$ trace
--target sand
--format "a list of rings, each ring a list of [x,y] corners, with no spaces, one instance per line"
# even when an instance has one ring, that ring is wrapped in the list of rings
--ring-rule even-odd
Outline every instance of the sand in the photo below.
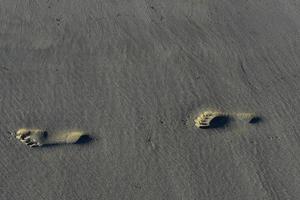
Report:
[[[194,199],[221,200],[241,199],[246,200],[275,200],[298,199],[300,195],[300,139],[299,135],[300,107],[300,57],[300,4],[293,0],[242,1],[238,0],[193,0],[129,1],[97,0],[81,1],[70,0],[30,1],[3,0],[0,4],[0,123],[0,147],[1,151],[0,172],[0,200],[46,200],[113,199],[190,200]],[[42,148],[30,148],[10,136],[6,131],[15,131],[23,127],[46,129],[51,133],[76,129],[92,134],[93,140],[77,145],[61,145]],[[204,109],[217,109],[228,113],[243,112],[256,113],[263,117],[259,123],[249,124],[233,119],[224,128],[198,129],[192,126],[195,114]]]

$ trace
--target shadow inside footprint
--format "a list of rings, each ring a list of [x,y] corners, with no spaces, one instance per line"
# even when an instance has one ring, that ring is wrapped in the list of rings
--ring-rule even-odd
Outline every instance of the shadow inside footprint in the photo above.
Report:
[[[87,135],[84,135],[80,137],[77,141],[77,142],[74,143],[76,144],[83,144],[91,142],[93,139],[91,136]]]
[[[220,116],[216,117],[213,119],[212,120],[210,123],[210,128],[224,128],[229,122],[229,117],[227,116]]]
[[[50,148],[63,145],[65,144],[54,143],[52,144],[45,144],[40,147],[45,148]]]
[[[253,117],[249,122],[250,124],[254,124],[259,123],[263,120],[259,117]]]

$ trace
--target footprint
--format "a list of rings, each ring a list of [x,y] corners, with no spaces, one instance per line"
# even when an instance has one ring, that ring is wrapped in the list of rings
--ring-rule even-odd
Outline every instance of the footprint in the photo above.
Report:
[[[227,113],[216,111],[211,111],[207,110],[209,111],[201,112],[194,120],[195,126],[198,128],[219,128],[224,127],[227,123],[228,125],[229,119],[231,119],[236,118],[242,121],[252,124],[257,123],[261,121],[261,117],[254,113]]]
[[[88,136],[87,134],[81,131],[77,131],[63,132],[55,134],[48,134],[48,132],[44,130],[40,129],[29,129],[23,128],[21,129],[20,129],[16,132],[15,137],[23,143],[31,147],[39,147],[44,145],[61,144],[70,144],[78,142],[83,136]]]

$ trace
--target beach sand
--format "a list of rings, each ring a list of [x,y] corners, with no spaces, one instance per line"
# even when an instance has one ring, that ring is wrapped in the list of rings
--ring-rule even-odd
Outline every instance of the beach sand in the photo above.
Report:
[[[29,1],[3,0],[0,4],[0,123],[0,146],[1,152],[0,171],[0,199],[7,200],[68,200],[93,199],[116,200],[120,199],[179,200],[230,200],[234,199],[255,200],[298,199],[300,195],[299,157],[300,149],[299,125],[300,117],[300,57],[300,4],[292,0],[241,1],[237,0],[203,0],[119,1],[105,0],[75,1],[71,0]],[[93,139],[87,143],[30,148],[9,135],[6,131],[15,131],[23,127],[45,129],[50,133],[71,130],[82,130],[89,133]],[[205,109],[220,110],[229,113],[243,112],[256,113],[262,117],[258,124],[243,123],[233,118],[224,128],[198,129],[193,126],[195,115]]]

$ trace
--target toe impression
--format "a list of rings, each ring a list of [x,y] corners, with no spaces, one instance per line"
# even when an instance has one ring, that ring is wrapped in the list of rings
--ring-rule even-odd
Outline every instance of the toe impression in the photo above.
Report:
[[[24,144],[25,144],[31,147],[37,146],[41,146],[43,145],[42,140],[43,133],[44,131],[40,129],[36,129],[20,128],[16,133],[15,137]]]

